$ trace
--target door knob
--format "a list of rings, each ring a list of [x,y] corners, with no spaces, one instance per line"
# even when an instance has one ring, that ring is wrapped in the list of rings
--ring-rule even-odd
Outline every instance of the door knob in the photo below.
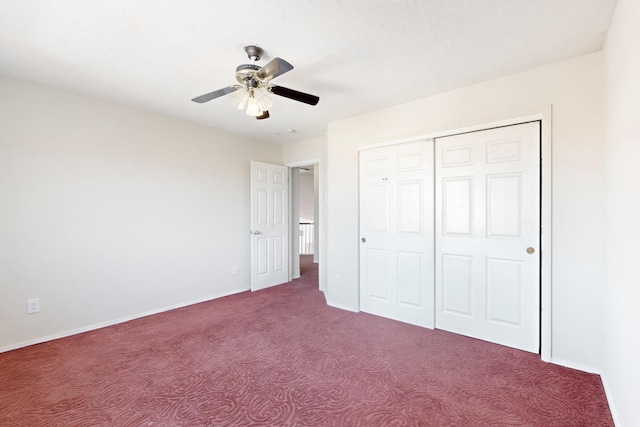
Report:
[[[366,238],[364,237],[362,237],[361,240],[362,243],[366,243]]]
[[[261,233],[261,231],[257,230],[253,230],[252,229],[251,234],[256,235],[262,234]]]
[[[533,254],[535,251],[536,250],[532,247],[528,247],[526,250],[528,254]]]

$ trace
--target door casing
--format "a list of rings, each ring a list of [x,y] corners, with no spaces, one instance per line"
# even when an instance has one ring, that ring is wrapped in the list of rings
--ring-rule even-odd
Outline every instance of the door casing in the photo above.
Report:
[[[326,292],[325,279],[325,275],[322,261],[324,248],[324,234],[322,231],[325,221],[325,215],[323,191],[324,191],[322,175],[322,161],[318,158],[311,158],[307,160],[286,163],[283,165],[290,169],[300,167],[314,166],[314,178],[317,182],[317,191],[314,192],[316,196],[314,202],[314,237],[315,241],[314,254],[314,263],[318,263],[320,267],[318,270],[319,280],[319,290]],[[297,203],[297,196],[293,194],[293,190],[290,185],[289,209],[291,214],[293,204]],[[300,255],[290,250],[289,257],[290,261],[289,265],[292,266],[292,258]],[[290,240],[298,237],[290,232]],[[290,277],[293,278],[292,272],[291,270]],[[290,223],[293,224],[292,218]]]

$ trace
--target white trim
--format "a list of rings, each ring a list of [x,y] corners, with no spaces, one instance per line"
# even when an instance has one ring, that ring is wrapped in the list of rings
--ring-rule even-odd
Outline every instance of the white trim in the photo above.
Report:
[[[299,230],[298,232],[299,224],[299,169],[297,172],[296,182],[294,182],[294,167],[288,167],[289,187],[288,185],[289,199],[289,225],[288,223],[289,233],[289,271],[288,275],[289,281],[300,278],[300,267],[298,253],[299,255]]]
[[[332,307],[335,308],[351,312],[357,313],[360,311],[359,310],[353,307],[333,302],[328,299],[326,299],[326,301],[327,305]]]
[[[564,359],[558,358],[553,358],[547,362],[551,363],[572,369],[594,374],[601,375],[601,371],[597,368],[592,366],[568,361]]]
[[[321,160],[319,158],[315,158],[310,160],[293,162],[289,163],[285,163],[284,166],[289,167],[289,168],[307,166],[315,164],[320,164]]]
[[[609,408],[611,414],[615,425],[622,425],[616,409],[614,402],[612,390],[608,384],[606,377],[602,374],[600,374],[600,378],[603,385]]]
[[[141,313],[123,317],[116,319],[98,323],[38,338],[21,342],[0,348],[0,353],[50,341],[82,333],[107,327],[137,319],[200,303],[209,301],[240,293],[250,291],[249,287],[188,301]]]
[[[470,132],[534,121],[541,121],[541,172],[542,176],[541,191],[541,270],[540,274],[541,286],[541,308],[540,349],[541,361],[563,364],[552,360],[552,348],[553,344],[552,329],[552,181],[552,103],[529,110],[530,114],[448,130],[436,132],[359,147],[359,151],[428,139],[435,139],[441,137]]]
[[[553,193],[552,154],[552,105],[547,105],[541,112],[541,217],[541,277],[541,332],[541,359],[547,362],[551,361],[553,344],[552,335],[552,265],[553,261],[552,254],[552,224],[552,197]]]
[[[545,113],[545,109],[551,109],[551,105],[538,109],[543,111],[542,112],[495,121],[458,128],[441,131],[389,141],[367,145],[358,148],[358,151],[389,146],[405,143],[431,139],[465,133],[484,130],[498,127],[518,124],[533,121],[542,120]]]

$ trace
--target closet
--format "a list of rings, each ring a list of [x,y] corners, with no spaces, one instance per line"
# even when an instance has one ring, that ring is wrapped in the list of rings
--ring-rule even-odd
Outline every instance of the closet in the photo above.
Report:
[[[540,339],[540,121],[526,123],[360,151],[360,305],[362,311],[426,327],[441,329],[537,353]]]

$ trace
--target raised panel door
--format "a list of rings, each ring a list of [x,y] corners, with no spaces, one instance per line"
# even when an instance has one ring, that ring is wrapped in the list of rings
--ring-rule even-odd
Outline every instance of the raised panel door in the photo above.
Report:
[[[289,281],[288,257],[288,169],[284,166],[252,161],[251,166],[251,290],[257,290],[283,283]]]
[[[434,322],[433,285],[433,145],[431,141],[421,141],[362,151],[360,155],[360,252],[360,307],[362,311],[422,326],[433,327]]]
[[[436,212],[435,251],[436,327],[458,333],[533,352],[539,352],[540,272],[540,133],[539,121],[436,139]]]

